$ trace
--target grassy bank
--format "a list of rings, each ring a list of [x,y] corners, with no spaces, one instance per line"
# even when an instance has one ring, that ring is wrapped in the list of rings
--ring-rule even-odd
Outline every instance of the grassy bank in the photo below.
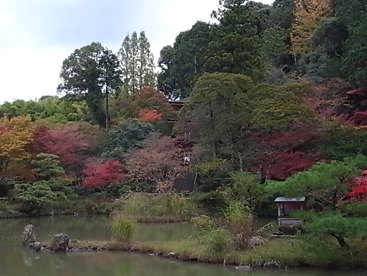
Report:
[[[5,200],[0,201],[0,219],[14,218],[31,217],[37,216],[66,215],[73,215],[77,214],[81,215],[98,214],[108,215],[121,204],[113,201],[95,201],[88,199],[77,199],[79,200],[55,201],[52,206],[31,212],[26,212],[22,211],[22,206],[18,204]]]
[[[138,222],[151,223],[182,222],[189,220],[200,212],[197,207],[190,198],[177,194],[164,194],[166,195],[154,194],[138,193],[133,195],[119,205],[118,210],[114,211],[113,216],[128,219]]]
[[[207,247],[203,244],[194,239],[186,239],[188,240],[173,241],[162,243],[146,242],[148,243],[110,241],[103,242],[99,241],[75,241],[70,244],[70,251],[108,250],[111,251],[130,251],[156,255],[166,257],[175,258],[184,261],[195,261],[209,263],[217,263],[229,265],[248,265],[254,268],[273,268],[296,267],[309,267],[327,269],[350,268],[367,268],[367,253],[365,250],[367,242],[360,243],[355,243],[353,251],[346,251],[336,248],[330,249],[324,258],[320,258],[319,254],[307,253],[304,249],[305,245],[302,241],[295,239],[273,239],[264,245],[257,248],[244,251],[232,251],[214,254],[207,251]]]

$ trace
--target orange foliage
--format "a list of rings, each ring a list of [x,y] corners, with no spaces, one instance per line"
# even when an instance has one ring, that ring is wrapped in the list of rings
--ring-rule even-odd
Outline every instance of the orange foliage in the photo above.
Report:
[[[17,161],[26,159],[30,157],[29,153],[26,150],[27,146],[32,142],[33,138],[33,125],[30,116],[20,116],[9,119],[5,118],[0,118],[0,171],[4,171],[7,167],[9,162],[13,160]]]
[[[155,122],[162,119],[162,115],[164,114],[158,112],[158,111],[154,109],[150,109],[144,108],[139,110],[139,116],[138,120],[142,122]]]
[[[308,42],[310,37],[320,21],[323,17],[327,17],[331,11],[331,0],[296,0],[294,6],[295,4],[294,13],[294,19],[292,27],[291,38],[293,54],[295,55],[299,55],[309,50]]]
[[[173,109],[169,103],[168,99],[161,93],[153,87],[143,87],[139,92],[131,96],[120,99],[116,102],[116,108],[120,110],[120,106],[123,106],[123,111],[125,116],[132,118],[140,118],[142,114],[149,113],[148,120],[151,115],[155,115],[154,117],[158,117],[157,115],[160,114],[160,118],[158,120],[163,118],[167,118],[173,111]],[[152,112],[154,111],[158,114],[156,115]]]

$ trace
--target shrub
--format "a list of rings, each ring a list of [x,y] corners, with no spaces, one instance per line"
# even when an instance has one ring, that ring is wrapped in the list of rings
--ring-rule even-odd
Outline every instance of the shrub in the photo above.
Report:
[[[187,220],[195,214],[197,210],[196,206],[191,200],[191,199],[178,194],[169,194],[161,195],[145,194],[141,193],[132,195],[124,204],[121,208],[121,213],[118,215],[125,217],[132,217],[138,220],[143,219],[150,219],[154,220],[156,218],[171,220]]]
[[[219,228],[217,229],[213,229],[205,231],[202,231],[200,235],[199,236],[199,241],[204,244],[207,245],[206,250],[209,254],[213,254],[214,255],[220,253],[224,253],[228,251],[229,251],[230,247],[229,236],[230,236],[227,230],[223,228]]]
[[[111,229],[113,234],[117,240],[122,241],[130,241],[133,233],[133,223],[131,220],[122,218],[115,218],[112,223],[111,225]]]

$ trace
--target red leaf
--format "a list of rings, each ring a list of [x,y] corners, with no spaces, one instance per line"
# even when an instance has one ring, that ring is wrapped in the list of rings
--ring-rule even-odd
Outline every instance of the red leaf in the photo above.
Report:
[[[103,159],[105,160],[97,159],[91,159],[87,164],[86,168],[83,171],[85,177],[82,183],[82,186],[87,187],[101,187],[99,188],[105,187],[109,185],[114,184],[121,182],[124,178],[123,169],[121,164],[117,160],[111,159]]]

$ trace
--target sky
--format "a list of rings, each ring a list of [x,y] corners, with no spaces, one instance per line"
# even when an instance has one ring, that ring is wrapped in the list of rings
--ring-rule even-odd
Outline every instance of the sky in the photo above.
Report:
[[[56,95],[56,88],[61,81],[59,78],[62,62],[76,49],[97,41],[112,51],[117,52],[125,36],[135,31],[145,31],[156,61],[158,59],[160,50],[167,45],[172,45],[177,35],[182,31],[188,30],[197,20],[209,21],[211,12],[218,8],[218,0],[83,0],[0,0],[0,104],[6,101],[12,101],[16,99],[35,100],[44,95]],[[259,1],[270,5],[274,0],[263,0]]]

